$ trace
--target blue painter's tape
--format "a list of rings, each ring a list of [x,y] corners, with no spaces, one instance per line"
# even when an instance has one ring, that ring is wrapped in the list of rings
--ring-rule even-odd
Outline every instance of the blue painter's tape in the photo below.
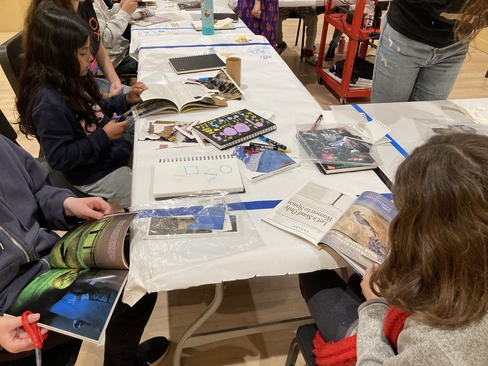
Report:
[[[409,156],[408,152],[394,139],[388,133],[384,136],[389,139],[392,145],[401,155],[405,157],[405,158]],[[365,111],[356,104],[351,104],[351,106],[357,110],[357,111],[365,116],[367,121],[370,122],[373,120]]]

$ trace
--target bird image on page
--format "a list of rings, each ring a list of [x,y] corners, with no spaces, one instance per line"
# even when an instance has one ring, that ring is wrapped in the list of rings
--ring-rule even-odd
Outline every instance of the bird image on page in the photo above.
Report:
[[[376,231],[364,217],[364,213],[363,215],[360,211],[355,211],[353,214],[355,215],[357,222],[361,224],[362,225],[366,226],[372,231],[374,236],[377,237],[377,233]]]

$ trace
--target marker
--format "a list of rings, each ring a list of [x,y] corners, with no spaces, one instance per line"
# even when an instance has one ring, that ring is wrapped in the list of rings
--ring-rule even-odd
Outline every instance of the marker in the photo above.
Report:
[[[204,81],[199,79],[191,78],[187,78],[187,81],[191,81],[190,82],[202,84]]]
[[[281,152],[286,152],[286,151],[276,146],[268,145],[264,144],[252,143],[252,141],[249,145],[250,148],[253,149],[262,149],[273,150]]]
[[[323,115],[321,113],[319,116],[312,127],[311,126],[311,130],[315,130],[317,126],[321,121],[323,119]]]
[[[203,77],[196,80],[200,81],[209,81],[213,80],[213,77]]]
[[[291,152],[291,149],[289,149],[284,145],[269,138],[265,136],[258,136],[258,137],[260,140],[272,145],[273,145],[283,150],[285,151],[283,152]]]

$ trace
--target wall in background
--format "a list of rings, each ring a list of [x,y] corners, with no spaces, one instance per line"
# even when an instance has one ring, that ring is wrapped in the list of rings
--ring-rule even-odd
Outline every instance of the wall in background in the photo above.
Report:
[[[0,0],[0,32],[17,32],[21,30],[23,26],[24,17],[29,4],[30,4],[30,0]]]

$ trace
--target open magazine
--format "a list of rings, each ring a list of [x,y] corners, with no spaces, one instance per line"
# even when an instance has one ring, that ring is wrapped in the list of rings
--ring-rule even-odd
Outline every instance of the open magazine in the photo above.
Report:
[[[124,250],[124,242],[129,226],[138,213],[124,213],[105,216],[99,220],[84,221],[67,232],[53,247],[50,254],[50,264],[52,269],[40,275],[25,287],[4,314],[12,316],[20,316],[26,310],[41,314],[39,325],[48,329],[101,345],[104,343],[104,332],[125,283],[128,272],[128,264]]]
[[[373,263],[382,263],[385,257],[388,239],[388,229],[391,222],[397,212],[392,201],[375,192],[366,191],[358,197],[351,196],[309,180],[302,185],[262,219],[271,224],[301,237],[319,246],[326,245],[334,250],[359,274],[364,274],[366,268],[370,268]]]
[[[217,100],[211,97],[207,88],[198,83],[188,82],[179,79],[163,84],[147,84],[148,89],[141,94],[142,101],[132,108],[135,116],[141,118],[152,114],[156,114],[168,112],[177,113],[184,112],[196,109],[209,108],[218,108]],[[221,106],[226,106],[225,100]]]

